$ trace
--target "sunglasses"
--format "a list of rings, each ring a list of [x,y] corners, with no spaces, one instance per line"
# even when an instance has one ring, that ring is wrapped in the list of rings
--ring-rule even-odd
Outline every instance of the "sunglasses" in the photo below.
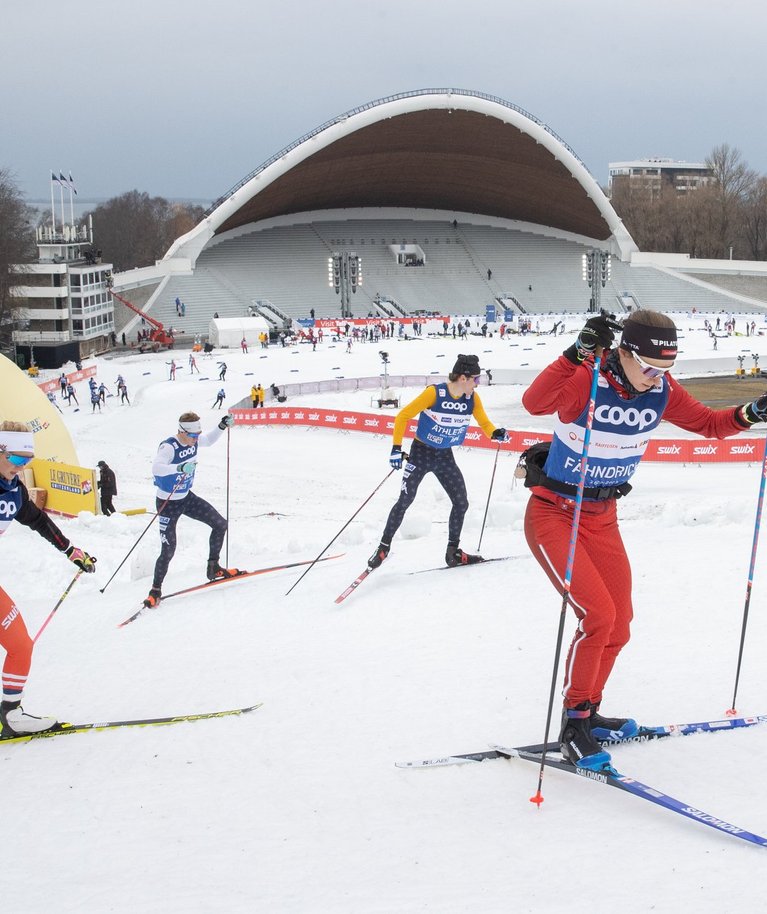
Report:
[[[5,454],[7,461],[17,467],[23,467],[30,463],[34,459],[33,455],[25,456],[27,455]]]
[[[201,433],[195,433],[186,431],[182,429],[181,432],[188,437],[196,440],[200,437]]]
[[[649,379],[652,379],[660,377],[670,370],[674,366],[661,367],[650,365],[641,359],[637,354],[632,352],[633,357],[638,364],[643,375]]]

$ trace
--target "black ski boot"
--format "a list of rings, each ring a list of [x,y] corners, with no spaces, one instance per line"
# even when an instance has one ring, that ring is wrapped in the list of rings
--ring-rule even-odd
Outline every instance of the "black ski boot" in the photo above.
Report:
[[[209,581],[231,578],[236,577],[244,572],[236,568],[232,568],[226,569],[220,566],[218,559],[209,559],[207,566],[207,577]]]
[[[390,544],[386,544],[382,540],[373,555],[368,560],[368,568],[372,570],[378,568],[387,557],[390,550]]]
[[[639,731],[638,723],[634,719],[614,718],[606,718],[599,714],[600,702],[591,703],[591,714],[590,723],[592,736],[598,740],[625,740],[633,738]]]
[[[479,555],[473,555],[465,553],[457,544],[448,544],[445,556],[445,561],[448,567],[455,567],[461,565],[474,564],[484,562],[484,559]]]
[[[152,587],[147,597],[143,602],[144,607],[149,608],[155,608],[160,602],[162,598],[160,587]]]
[[[611,770],[611,756],[600,745],[592,734],[591,727],[591,717],[592,707],[589,702],[582,702],[574,708],[564,708],[562,716],[562,728],[560,736],[560,743],[562,756],[577,767],[597,771]]]

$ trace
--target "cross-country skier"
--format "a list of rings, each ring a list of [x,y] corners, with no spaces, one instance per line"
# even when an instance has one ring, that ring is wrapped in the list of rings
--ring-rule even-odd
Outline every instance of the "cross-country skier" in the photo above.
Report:
[[[524,405],[532,415],[556,414],[551,446],[524,453],[527,475],[525,484],[533,491],[526,510],[525,533],[530,549],[558,591],[562,591],[569,549],[582,450],[589,408],[594,352],[603,349],[587,464],[587,472],[569,598],[579,623],[567,657],[563,694],[564,702],[560,740],[563,755],[577,766],[601,771],[610,765],[610,756],[596,740],[617,733],[628,739],[638,731],[634,719],[606,718],[599,713],[604,687],[620,651],[629,640],[632,615],[631,570],[618,527],[616,500],[630,490],[629,482],[642,457],[652,433],[662,419],[706,437],[728,437],[767,419],[767,394],[741,407],[713,410],[692,397],[669,373],[677,354],[677,330],[672,320],[659,312],[644,310],[633,312],[623,324],[619,347],[611,349],[617,325],[604,316],[589,318],[575,342],[537,377],[521,398]]]
[[[240,573],[237,568],[225,569],[219,565],[219,558],[227,528],[227,522],[209,503],[191,491],[196,470],[198,446],[209,447],[218,440],[226,429],[233,426],[234,420],[230,414],[224,415],[215,429],[202,433],[200,418],[196,413],[188,412],[180,415],[177,434],[161,442],[152,467],[156,489],[156,503],[159,519],[161,550],[155,566],[153,584],[143,605],[155,607],[161,601],[161,586],[176,548],[176,523],[182,515],[210,526],[209,554],[206,572],[208,580],[231,577]]]
[[[82,570],[89,573],[95,571],[96,558],[73,546],[51,519],[31,502],[26,487],[18,478],[19,471],[34,457],[33,435],[25,423],[7,420],[0,423],[0,535],[5,532],[14,520],[32,529],[63,553]],[[48,730],[58,722],[54,718],[38,717],[26,713],[21,706],[23,692],[31,665],[33,645],[18,607],[7,593],[0,587],[0,645],[6,652],[2,673],[2,701],[0,705],[0,722],[3,733],[24,734]]]
[[[459,355],[447,382],[428,386],[418,397],[401,409],[395,419],[390,464],[395,470],[402,467],[402,440],[409,421],[419,414],[416,435],[411,447],[403,476],[399,498],[390,512],[379,546],[367,562],[371,569],[379,567],[389,553],[393,537],[403,520],[406,512],[414,500],[420,484],[426,473],[433,472],[452,502],[448,532],[448,543],[445,558],[446,564],[451,567],[484,561],[481,556],[467,554],[459,546],[464,517],[469,505],[464,478],[454,459],[452,448],[463,443],[472,415],[488,438],[498,441],[506,440],[506,429],[494,427],[488,418],[476,389],[482,369],[477,355]]]
[[[220,410],[226,396],[225,391],[222,387],[218,392],[214,403],[212,408],[216,408],[216,407]]]

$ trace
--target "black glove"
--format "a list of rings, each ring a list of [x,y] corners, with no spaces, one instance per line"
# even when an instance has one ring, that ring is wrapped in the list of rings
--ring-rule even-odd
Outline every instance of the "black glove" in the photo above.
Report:
[[[89,573],[95,572],[95,568],[96,558],[79,548],[70,545],[65,551],[65,554],[70,561],[77,565],[80,570]]]
[[[234,418],[229,413],[222,417],[222,418],[218,424],[218,427],[223,430],[233,427],[234,423]]]
[[[495,441],[503,442],[507,441],[507,432],[505,428],[496,428],[491,435],[491,439]]]
[[[741,412],[744,419],[749,425],[759,422],[767,422],[767,392],[756,400],[741,406]]]
[[[402,465],[403,455],[401,447],[394,445],[392,448],[389,460],[392,469],[401,469]]]
[[[578,336],[576,342],[562,353],[574,364],[580,364],[590,356],[594,355],[598,346],[602,349],[609,349],[614,340],[615,335],[614,331],[622,329],[620,324],[606,314],[602,314],[588,319]]]

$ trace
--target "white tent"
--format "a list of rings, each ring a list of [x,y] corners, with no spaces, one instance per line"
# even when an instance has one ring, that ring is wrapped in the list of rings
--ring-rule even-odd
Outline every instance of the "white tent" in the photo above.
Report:
[[[208,330],[208,340],[215,348],[232,348],[239,347],[243,338],[247,340],[248,346],[255,346],[258,341],[258,335],[263,332],[269,333],[269,325],[263,317],[239,317],[237,318],[215,318],[211,320]]]

